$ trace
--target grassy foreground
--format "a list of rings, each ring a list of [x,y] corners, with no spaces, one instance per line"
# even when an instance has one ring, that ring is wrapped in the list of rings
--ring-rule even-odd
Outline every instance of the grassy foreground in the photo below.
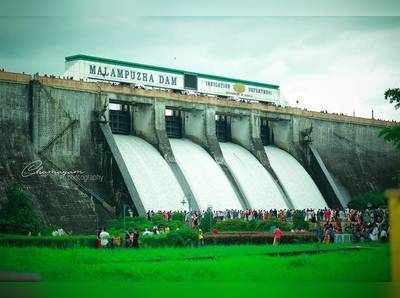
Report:
[[[0,247],[0,271],[10,271],[39,273],[44,281],[54,282],[79,281],[156,282],[233,282],[237,281],[246,282],[278,282],[284,280],[288,282],[308,281],[331,282],[383,282],[390,281],[390,266],[389,245],[363,246],[361,250],[343,251],[333,251],[316,254],[304,254],[289,256],[279,256],[267,255],[275,252],[304,251],[317,249],[316,244],[304,244],[305,245],[261,246],[244,245],[240,246],[211,246],[195,248],[176,248],[142,249],[137,250],[127,249],[104,250],[84,248],[62,249]],[[319,245],[321,250],[332,250],[350,246],[342,245]]]

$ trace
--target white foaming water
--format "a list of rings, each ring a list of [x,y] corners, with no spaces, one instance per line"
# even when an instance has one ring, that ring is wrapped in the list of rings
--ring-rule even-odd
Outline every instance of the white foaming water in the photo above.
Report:
[[[322,208],[327,207],[326,202],[311,177],[297,160],[287,152],[274,146],[265,146],[265,150],[271,165],[288,194],[296,209],[313,208]]]
[[[146,211],[149,210],[187,210],[187,206],[183,206],[181,202],[184,197],[184,194],[170,167],[158,151],[153,146],[142,139],[131,135],[121,135],[113,134],[115,141],[134,183]]]
[[[202,210],[207,209],[210,205],[214,210],[237,209],[243,209],[228,179],[221,168],[207,152],[200,146],[186,139],[170,139],[170,143],[177,162],[185,176],[189,184],[199,206]]]
[[[252,209],[286,209],[287,206],[279,189],[268,172],[256,158],[246,149],[238,145],[231,143],[219,143],[228,167],[231,171],[240,186]]]

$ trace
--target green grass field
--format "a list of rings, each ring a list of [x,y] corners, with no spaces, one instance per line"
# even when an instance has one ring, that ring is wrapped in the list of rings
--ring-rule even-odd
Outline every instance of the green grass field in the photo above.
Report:
[[[300,281],[311,282],[317,280],[321,282],[385,282],[390,281],[390,266],[389,245],[385,244],[373,245],[364,245],[360,250],[334,251],[350,245],[320,245],[319,248],[324,252],[316,254],[283,255],[277,256],[272,254],[278,252],[283,254],[288,252],[313,251],[317,248],[316,244],[306,244],[302,245],[284,245],[279,247],[258,245],[228,246],[211,246],[194,248],[126,249],[119,249],[111,250],[82,248],[64,249],[0,247],[0,271],[11,271],[37,273],[41,276],[43,281],[54,282],[66,282],[83,281],[98,282],[99,280],[125,282],[233,282],[237,281],[258,283],[287,281],[291,282]]]

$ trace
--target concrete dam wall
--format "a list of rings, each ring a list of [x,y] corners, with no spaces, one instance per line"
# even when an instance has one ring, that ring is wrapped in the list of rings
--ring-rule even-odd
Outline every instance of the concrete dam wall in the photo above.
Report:
[[[4,154],[0,166],[1,179],[0,208],[5,199],[5,188],[12,181],[18,180],[31,195],[35,207],[48,224],[75,231],[92,231],[108,219],[117,216],[126,204],[139,215],[151,209],[204,209],[211,205],[213,209],[232,209],[263,208],[343,207],[351,197],[369,191],[382,191],[392,185],[392,177],[400,167],[400,157],[393,147],[377,136],[380,129],[394,123],[369,119],[305,111],[297,109],[236,102],[207,97],[196,97],[156,90],[145,90],[100,83],[91,83],[0,72],[0,97],[1,149]],[[42,169],[54,173],[46,175],[35,170],[29,176],[21,174],[32,161],[40,161]],[[118,111],[110,111],[110,102],[120,107]],[[347,193],[345,200],[339,193]]]

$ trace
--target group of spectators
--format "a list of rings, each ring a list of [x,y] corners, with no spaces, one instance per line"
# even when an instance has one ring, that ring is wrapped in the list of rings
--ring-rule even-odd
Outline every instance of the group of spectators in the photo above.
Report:
[[[326,208],[317,210],[309,208],[304,210],[291,209],[279,210],[275,209],[267,210],[235,210],[231,209],[222,211],[214,211],[210,210],[204,211],[160,211],[156,212],[152,211],[147,211],[147,219],[152,220],[154,216],[161,216],[168,221],[178,216],[194,229],[199,232],[199,244],[204,243],[204,236],[199,226],[200,221],[206,216],[212,217],[214,221],[237,220],[243,220],[248,221],[255,220],[264,221],[273,220],[278,223],[274,231],[274,244],[278,244],[284,233],[279,227],[285,224],[289,224],[296,220],[300,219],[308,223],[309,231],[314,233],[317,240],[324,243],[331,243],[335,242],[335,234],[348,235],[355,241],[386,241],[389,235],[388,212],[387,208],[371,208],[363,210],[348,209],[342,210],[335,210]],[[121,237],[117,234],[111,237],[104,227],[102,230],[97,233],[96,247],[119,247],[123,245]],[[128,248],[139,248],[139,238],[141,233],[137,230],[133,230],[125,232],[125,241],[124,246]],[[150,236],[170,232],[169,226],[161,227],[154,226],[151,230],[147,228],[142,232],[142,236]]]
[[[157,235],[170,232],[170,228],[168,226],[162,227],[155,226],[151,229],[146,228],[142,233],[137,230],[127,231],[125,233],[125,241],[124,246],[128,248],[139,248],[139,241],[140,233],[144,236],[148,236]],[[113,236],[111,236],[109,232],[106,231],[106,228],[102,228],[101,230],[97,231],[96,246],[97,248],[104,247],[112,248],[121,247],[123,243],[122,239],[118,233]]]
[[[101,230],[97,232],[96,245],[97,248],[103,247],[112,248],[121,247],[123,243],[122,239],[118,233],[111,237],[110,233],[106,231],[106,228],[102,228]],[[128,248],[139,248],[139,238],[140,234],[138,230],[134,230],[130,231],[126,231],[125,236],[125,242],[124,246]]]
[[[288,209],[252,210],[241,210],[231,209],[212,211],[212,215],[215,220],[228,220],[233,219],[256,220],[268,220],[272,218],[278,219],[282,222],[287,221],[291,221],[296,216],[301,216],[306,220],[312,222],[334,220],[339,216],[343,217],[344,215],[354,211],[348,208],[346,211],[338,211],[326,208],[317,210],[313,209],[305,209],[301,210],[297,209]],[[203,217],[210,210],[196,211],[158,211],[156,212],[151,210],[147,212],[147,219],[150,220],[157,214],[161,214],[166,221],[172,219],[173,214],[180,213],[185,219],[185,221],[197,221]]]
[[[190,226],[195,229],[199,226],[201,220],[206,216],[212,216],[214,221],[218,221],[239,219],[248,221],[253,220],[267,221],[272,219],[277,221],[282,224],[287,223],[293,223],[294,220],[300,218],[309,223],[310,231],[314,231],[316,236],[319,241],[327,243],[334,242],[335,238],[335,234],[351,234],[354,241],[387,241],[389,233],[388,210],[384,208],[371,208],[363,210],[357,210],[348,208],[343,210],[336,210],[327,208],[315,210],[317,209],[306,208],[301,210],[295,209],[283,209],[279,210],[275,209],[267,210],[236,210],[232,209],[212,211],[180,211],[181,215]],[[149,220],[156,214],[161,214],[165,220],[171,220],[173,216],[174,212],[170,211],[162,211],[156,212],[152,211],[148,211],[147,216]]]

